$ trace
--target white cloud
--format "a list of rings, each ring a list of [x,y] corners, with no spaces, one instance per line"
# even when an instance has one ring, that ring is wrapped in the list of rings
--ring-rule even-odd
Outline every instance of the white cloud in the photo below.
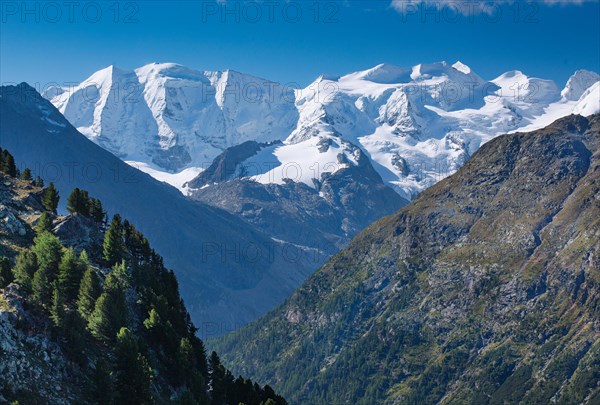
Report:
[[[444,0],[392,0],[391,7],[403,14],[415,14],[429,10],[435,9],[442,10],[449,13],[459,13],[465,15],[482,14],[480,13],[491,14],[495,13],[497,8],[503,5],[522,4],[522,6],[532,8],[539,4],[550,5],[580,5],[584,3],[590,3],[599,1],[597,0],[521,0]]]

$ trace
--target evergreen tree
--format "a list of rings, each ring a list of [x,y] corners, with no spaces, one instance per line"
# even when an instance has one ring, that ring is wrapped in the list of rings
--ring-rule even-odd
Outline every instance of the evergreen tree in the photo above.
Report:
[[[64,296],[65,301],[69,303],[74,301],[77,297],[81,280],[85,270],[85,266],[76,255],[73,248],[68,248],[64,254],[59,265],[59,272],[58,277],[59,283],[59,287]]]
[[[17,173],[17,170],[14,158],[7,150],[3,150],[1,153],[2,158],[0,164],[1,162],[1,166],[0,168],[3,172],[12,177],[16,177]]]
[[[91,386],[88,391],[89,392],[88,397],[89,402],[96,405],[110,405],[114,403],[113,393],[114,389],[110,370],[108,362],[105,359],[101,358],[97,361],[95,368],[92,373],[92,377],[90,378]]]
[[[88,327],[94,337],[105,342],[113,342],[120,328],[126,326],[127,320],[127,308],[125,294],[127,286],[127,282],[120,273],[124,266],[117,265],[109,275],[106,280],[105,285],[105,290],[95,303],[94,310],[89,318]]]
[[[32,280],[34,275],[38,268],[37,256],[31,250],[25,250],[20,252],[16,259],[16,263],[13,272],[15,280],[25,292],[30,292],[32,287]]]
[[[49,185],[46,189],[42,197],[42,203],[45,208],[51,212],[55,212],[58,206],[58,201],[59,203],[60,198],[59,194],[52,182],[51,181]]]
[[[78,311],[83,319],[88,320],[94,310],[96,302],[102,291],[99,278],[94,268],[88,267],[83,276],[80,286],[78,296],[77,305]]]
[[[37,187],[43,188],[44,187],[44,183],[43,179],[39,176],[37,176],[35,180],[33,185]]]
[[[74,188],[67,200],[67,210],[71,213],[77,213],[84,216],[89,217],[90,215],[90,201],[89,197],[88,192],[84,190],[80,190],[79,188]]]
[[[11,267],[9,259],[5,257],[0,257],[0,288],[4,288],[5,287],[13,281],[14,277],[13,278],[13,273],[11,271]]]
[[[34,274],[32,282],[32,291],[34,302],[40,305],[44,306],[48,304],[50,300],[52,293],[52,285],[49,279],[48,274],[48,269],[44,267],[40,267]]]
[[[35,231],[38,235],[44,232],[51,232],[52,228],[52,220],[50,214],[46,212],[43,212],[40,216],[35,226]]]
[[[121,218],[117,213],[113,218],[109,227],[105,235],[103,246],[103,257],[107,264],[111,266],[122,261],[125,253],[125,247],[123,239],[123,230]]]
[[[137,341],[135,337],[129,329],[125,328],[121,328],[117,336],[115,355],[115,373],[116,375],[115,388],[118,404],[148,404],[152,403],[151,387],[151,369],[146,358],[140,353]]]
[[[227,395],[225,384],[225,369],[222,365],[219,357],[216,352],[213,351],[210,357],[209,364],[209,371],[211,395],[211,405],[221,405],[226,403],[226,393]]]
[[[150,337],[154,342],[159,342],[161,337],[162,331],[162,326],[161,319],[156,309],[152,308],[148,314],[148,318],[145,319],[143,323],[145,328],[147,329]]]
[[[62,246],[59,239],[54,235],[48,232],[43,232],[34,238],[34,244],[31,250],[35,253],[39,267],[48,270],[47,276],[52,283],[54,281],[58,272],[58,267],[61,260],[63,247]]]
[[[64,297],[58,282],[55,282],[53,288],[52,305],[50,309],[51,316],[54,326],[60,329],[63,327],[63,323],[65,316],[65,310],[64,306],[65,302]]]
[[[101,225],[104,223],[106,215],[106,211],[104,211],[101,201],[99,199],[91,198],[89,204],[89,217],[94,220],[97,224]]]
[[[25,168],[21,174],[20,177],[21,180],[31,181],[33,180],[31,171],[29,168]]]

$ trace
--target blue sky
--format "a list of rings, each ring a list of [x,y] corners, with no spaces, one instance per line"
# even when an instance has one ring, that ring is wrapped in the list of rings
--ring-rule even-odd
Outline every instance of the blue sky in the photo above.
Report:
[[[437,7],[399,3],[392,7],[391,0],[351,1],[283,1],[239,2],[228,0],[219,2],[207,1],[92,2],[80,1],[76,7],[68,2],[1,2],[0,39],[0,79],[1,83],[26,81],[39,84],[79,82],[95,71],[112,64],[127,69],[135,68],[151,62],[176,62],[201,70],[233,69],[285,83],[294,82],[304,87],[322,73],[341,74],[368,68],[383,62],[404,66],[446,60],[452,63],[459,59],[485,78],[491,79],[508,70],[519,69],[532,76],[552,79],[562,86],[573,71],[581,68],[600,71],[600,8],[598,0],[576,4],[548,4],[544,2],[494,2],[485,12],[479,9],[469,12],[464,3],[445,1],[435,3]]]

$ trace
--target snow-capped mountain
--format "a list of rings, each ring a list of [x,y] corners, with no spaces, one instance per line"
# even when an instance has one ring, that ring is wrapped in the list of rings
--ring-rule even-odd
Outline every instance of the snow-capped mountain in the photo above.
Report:
[[[278,241],[225,211],[185,197],[175,189],[137,170],[89,140],[77,131],[54,106],[44,99],[31,87],[24,83],[17,86],[0,86],[0,146],[12,153],[20,169],[29,167],[34,175],[44,177],[46,184],[53,181],[60,194],[59,211],[66,212],[67,198],[74,187],[88,190],[91,195],[100,199],[110,215],[119,213],[137,226],[163,256],[166,264],[176,270],[183,296],[195,323],[201,328],[206,325],[214,326],[210,333],[223,333],[227,330],[255,319],[283,301],[327,257],[320,254],[315,261],[315,253]]]
[[[232,71],[214,72],[203,72],[190,69],[176,64],[149,64],[133,71],[127,71],[111,66],[95,73],[82,83],[72,88],[50,88],[44,94],[79,131],[98,144],[124,160],[142,162],[157,169],[172,172],[191,167],[201,167],[209,163],[226,148],[248,140],[267,141],[283,139],[295,128],[298,113],[294,106],[295,95],[292,89],[284,89],[276,83]]]
[[[588,115],[600,111],[599,74],[582,70],[575,72],[562,91],[553,81],[530,77],[519,71],[510,71],[492,80],[484,80],[465,64],[440,62],[404,68],[387,64],[339,77],[321,76],[305,88],[294,91],[276,83],[235,72],[201,72],[173,64],[151,64],[129,72],[110,67],[95,74],[75,88],[54,88],[44,94],[86,136],[127,161],[139,162],[141,169],[180,187],[227,148],[251,140],[259,142],[282,141],[248,158],[239,174],[265,184],[281,184],[288,179],[313,187],[323,173],[333,173],[356,163],[356,147],[362,150],[385,182],[404,197],[409,198],[455,171],[485,142],[502,133],[540,128],[561,117],[574,113]],[[178,172],[188,168],[186,175],[169,175],[162,172]]]

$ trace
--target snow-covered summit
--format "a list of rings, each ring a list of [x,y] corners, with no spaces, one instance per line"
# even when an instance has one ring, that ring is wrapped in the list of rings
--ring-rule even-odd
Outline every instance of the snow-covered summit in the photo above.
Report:
[[[502,133],[538,128],[571,113],[591,114],[600,111],[598,76],[595,72],[576,71],[562,91],[553,81],[528,76],[519,70],[507,72],[492,80],[483,79],[464,63],[437,62],[409,67],[381,64],[369,69],[340,76],[322,75],[304,89],[291,89],[274,82],[231,70],[211,72],[196,70],[172,63],[150,64],[131,71],[111,67],[101,70],[74,88],[52,88],[46,95],[79,130],[95,142],[128,161],[139,162],[155,175],[161,171],[173,173],[195,167],[205,167],[226,148],[251,140],[261,143],[280,141],[278,145],[264,150],[253,159],[254,180],[267,183],[294,180],[312,186],[322,173],[355,164],[356,148],[360,148],[369,159],[384,181],[403,196],[409,198],[459,168],[484,142]]]
[[[591,87],[600,80],[600,75],[594,72],[585,70],[578,70],[570,77],[565,87],[560,94],[566,99],[572,101],[578,101],[582,97],[583,93]]]

